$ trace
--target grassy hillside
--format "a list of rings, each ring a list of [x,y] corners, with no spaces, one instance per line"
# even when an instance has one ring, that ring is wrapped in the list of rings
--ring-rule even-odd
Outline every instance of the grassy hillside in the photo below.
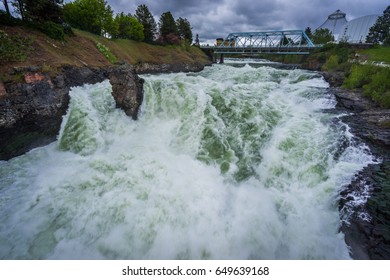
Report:
[[[51,39],[39,31],[24,27],[16,26],[12,27],[6,26],[0,26],[0,78],[4,81],[10,78],[9,74],[11,68],[22,67],[39,66],[49,72],[55,72],[58,67],[65,65],[98,67],[110,65],[118,61],[126,61],[131,64],[148,63],[154,63],[158,64],[163,63],[169,64],[174,63],[205,63],[209,62],[208,58],[199,48],[187,46],[158,46],[124,39],[111,40],[86,32],[78,30],[74,30],[75,36],[70,36],[66,35],[64,41],[58,41]]]
[[[380,46],[382,47],[377,47],[365,50],[361,50],[357,52],[363,57],[361,58],[365,58],[370,61],[383,62],[389,64],[390,64],[390,47],[386,47]]]

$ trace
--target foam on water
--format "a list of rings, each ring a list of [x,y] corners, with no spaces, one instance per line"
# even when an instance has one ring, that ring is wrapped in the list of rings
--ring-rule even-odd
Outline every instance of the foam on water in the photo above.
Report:
[[[183,74],[145,75],[145,100],[139,122],[133,121],[116,107],[110,94],[111,88],[109,82],[72,89],[69,111],[64,119],[58,141],[7,162],[0,162],[0,258],[7,259],[284,259],[330,259],[349,258],[348,249],[339,230],[340,221],[337,205],[337,196],[341,187],[349,182],[354,174],[372,160],[364,148],[354,146],[350,136],[340,123],[334,123],[334,118],[320,110],[334,106],[334,100],[325,94],[327,85],[317,74],[300,70],[280,70],[264,67],[214,65],[197,74]]]

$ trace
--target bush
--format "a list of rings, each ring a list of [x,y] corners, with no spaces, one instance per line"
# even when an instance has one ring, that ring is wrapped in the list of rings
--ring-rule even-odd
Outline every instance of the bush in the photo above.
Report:
[[[390,68],[383,67],[381,68],[377,67],[377,71],[371,75],[371,82],[363,86],[364,92],[366,95],[371,97],[375,101],[380,104],[381,107],[386,108],[390,108]]]
[[[322,68],[325,71],[336,71],[338,69],[339,63],[339,59],[337,55],[331,55],[326,61]]]
[[[32,40],[30,37],[25,38],[17,35],[15,36],[9,36],[5,31],[0,30],[0,61],[8,62],[17,61],[24,61],[27,56],[27,52],[31,50]]]
[[[352,89],[356,89],[361,88],[365,85],[371,82],[371,76],[377,69],[377,67],[370,65],[363,65],[354,64],[351,68],[350,72],[347,78],[344,82],[344,86],[347,88]]]
[[[351,71],[348,77],[344,82],[344,87],[351,89],[357,89],[362,88],[365,95],[370,97],[374,101],[378,103],[381,107],[386,108],[390,108],[390,68],[386,67],[380,67],[372,65],[361,65],[355,64],[351,67]]]
[[[97,49],[113,64],[117,62],[119,60],[114,56],[116,55],[113,55],[109,49],[109,48],[102,44],[98,42],[96,44]]]
[[[74,34],[73,30],[69,24],[65,23],[63,25],[62,23],[63,30],[66,35],[74,36]]]
[[[63,26],[60,25],[50,21],[46,21],[48,22],[44,22],[40,29],[42,29],[40,30],[51,38],[55,40],[59,40],[63,41],[64,39],[64,30]]]
[[[0,24],[7,25],[7,26],[11,26],[20,25],[22,20],[14,18],[11,16],[10,16],[5,12],[1,10],[0,11]]]

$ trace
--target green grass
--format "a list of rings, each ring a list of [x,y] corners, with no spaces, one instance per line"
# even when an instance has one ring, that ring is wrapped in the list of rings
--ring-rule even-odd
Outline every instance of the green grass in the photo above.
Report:
[[[23,61],[26,59],[27,55],[31,50],[31,47],[33,40],[31,37],[23,37],[18,35],[12,36],[14,35],[9,35],[4,31],[0,29],[0,61],[9,62],[19,61]]]
[[[370,61],[375,61],[379,62],[380,61],[390,64],[390,47],[385,47],[382,46],[378,47],[359,51],[359,54],[366,55]]]
[[[390,108],[390,68],[386,67],[381,67],[370,65],[364,65],[354,64],[351,68],[348,76],[344,82],[343,86],[349,89],[363,89],[364,94],[370,97],[374,101],[378,103],[382,108]]]
[[[187,45],[175,46],[166,46],[156,45],[124,39],[110,39],[80,30],[74,29],[76,35],[87,38],[103,45],[109,49],[113,56],[117,57],[117,61],[126,61],[132,64],[147,63],[158,64],[163,63],[172,64],[170,63],[185,62],[189,63],[198,62],[208,62],[208,58],[206,56],[199,48]]]

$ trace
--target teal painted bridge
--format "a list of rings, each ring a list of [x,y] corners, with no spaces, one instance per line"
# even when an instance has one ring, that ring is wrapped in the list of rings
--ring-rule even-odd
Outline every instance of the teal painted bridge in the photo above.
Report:
[[[223,55],[226,54],[291,54],[299,55],[308,54],[312,51],[321,46],[322,45],[315,45],[303,30],[286,30],[284,31],[274,31],[252,32],[242,32],[230,33],[225,39],[221,38],[217,40],[215,46],[201,46],[202,49],[213,53],[213,56],[219,54],[221,58],[221,62],[223,62]]]

